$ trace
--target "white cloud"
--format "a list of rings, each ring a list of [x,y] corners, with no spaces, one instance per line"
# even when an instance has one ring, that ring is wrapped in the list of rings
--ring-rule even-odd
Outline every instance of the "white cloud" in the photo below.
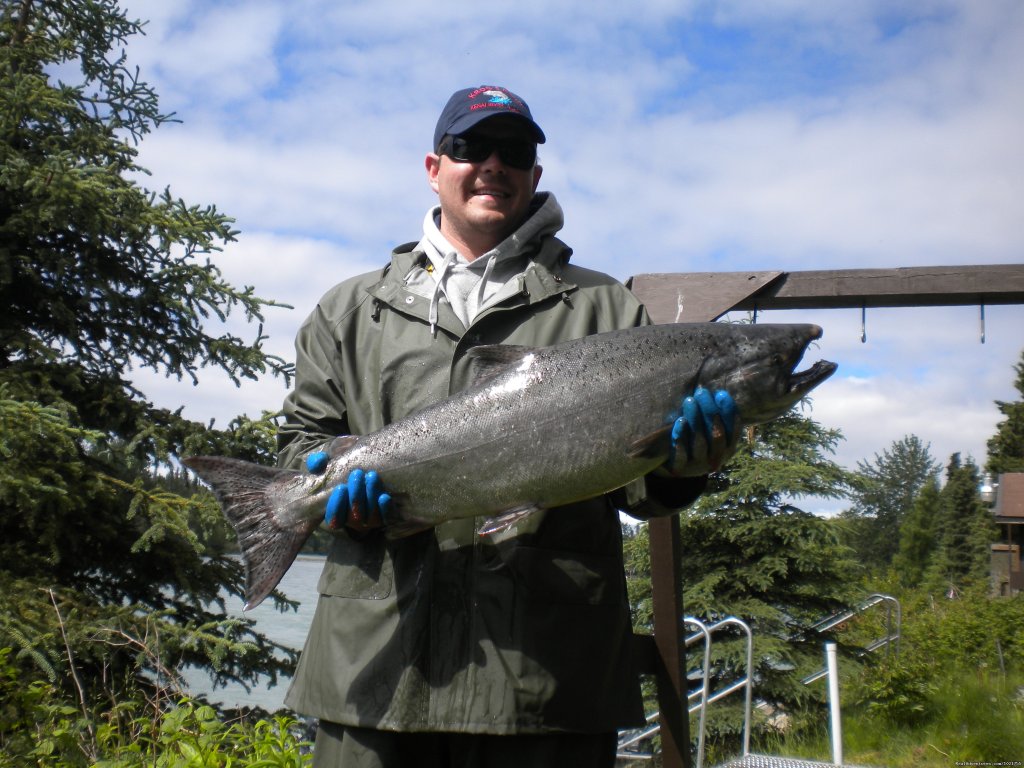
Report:
[[[268,343],[290,352],[290,336],[325,287],[358,270],[378,267],[395,244],[418,238],[423,212],[435,200],[424,180],[422,162],[439,108],[454,88],[486,82],[504,83],[527,98],[550,139],[541,149],[543,188],[555,191],[567,213],[564,239],[575,248],[577,261],[624,278],[640,272],[881,267],[939,264],[1020,263],[1024,247],[1024,145],[1019,138],[1024,119],[1024,7],[1014,0],[871,0],[859,4],[796,0],[647,3],[643,14],[620,2],[456,2],[442,8],[400,0],[372,2],[129,2],[135,14],[152,19],[148,36],[128,50],[184,125],[165,126],[142,144],[141,163],[155,174],[147,183],[234,215],[243,235],[217,260],[235,282],[256,284],[258,293],[297,305],[267,312]],[[980,459],[998,416],[993,399],[1015,399],[1012,368],[1024,344],[1022,307],[990,307],[987,344],[978,344],[977,308],[869,311],[867,344],[861,344],[857,310],[812,314],[827,330],[820,353],[841,363],[840,373],[815,394],[815,417],[847,434],[839,458],[850,467],[911,432],[923,438],[942,462],[955,450]],[[205,385],[180,391],[154,382],[162,395],[205,414],[243,404],[250,413],[278,406],[275,387],[231,390]],[[780,322],[797,320],[803,314],[778,313]]]
[[[1024,350],[1024,306],[986,307],[985,341],[982,345],[978,307],[879,309],[868,310],[865,327],[867,340],[862,344],[859,310],[781,311],[760,313],[758,322],[814,322],[824,327],[824,338],[808,353],[805,365],[822,358],[839,363],[837,373],[812,393],[813,409],[810,415],[825,426],[841,428],[845,439],[838,447],[836,461],[851,468],[885,449],[905,435],[914,434],[930,445],[933,456],[944,464],[954,451],[974,458],[979,465],[986,461],[986,443],[1001,418],[995,400],[1013,401],[1021,397],[1014,388],[1014,367]]]
[[[278,70],[273,50],[288,10],[283,4],[271,2],[219,3],[157,3],[141,1],[125,3],[131,12],[151,21],[146,28],[147,36],[131,47],[132,57],[148,64],[147,75],[162,86],[159,90],[162,97],[192,105],[219,101],[236,107],[277,83]]]

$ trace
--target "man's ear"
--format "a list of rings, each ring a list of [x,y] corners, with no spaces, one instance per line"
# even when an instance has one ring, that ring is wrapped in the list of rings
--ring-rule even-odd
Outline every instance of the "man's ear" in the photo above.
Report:
[[[424,163],[427,174],[428,182],[435,193],[438,192],[438,182],[437,180],[441,159],[439,155],[432,153],[427,153]]]

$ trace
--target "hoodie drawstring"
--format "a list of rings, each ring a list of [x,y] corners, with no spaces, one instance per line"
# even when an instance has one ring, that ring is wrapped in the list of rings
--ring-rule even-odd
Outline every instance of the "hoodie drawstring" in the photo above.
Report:
[[[456,255],[455,251],[449,251],[445,256],[443,261],[435,276],[436,280],[429,307],[428,318],[432,337],[436,338],[436,329],[438,318],[438,309],[440,298],[443,292],[443,284],[450,269],[455,261]]]

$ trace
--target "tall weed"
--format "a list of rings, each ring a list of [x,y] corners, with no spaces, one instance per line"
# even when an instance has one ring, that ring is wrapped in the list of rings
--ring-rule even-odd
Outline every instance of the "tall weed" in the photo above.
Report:
[[[26,685],[20,680],[10,658],[10,649],[0,649],[0,768],[26,768],[30,766],[53,768],[241,768],[304,768],[311,763],[310,744],[302,740],[300,723],[290,716],[279,715],[254,721],[241,718],[227,721],[214,707],[187,697],[168,705],[144,696],[119,702],[104,702],[85,709],[61,693],[58,687],[46,681],[34,681]]]
[[[902,595],[903,619],[899,654],[878,655],[855,676],[842,678],[844,754],[849,763],[922,768],[947,768],[955,762],[983,762],[1020,761],[1024,755],[1024,597],[991,598],[979,592],[954,601],[917,592]],[[812,724],[781,737],[773,747],[776,754],[821,758],[830,753],[827,723]],[[846,628],[845,639],[850,645],[861,645],[879,634],[881,620],[877,616]]]

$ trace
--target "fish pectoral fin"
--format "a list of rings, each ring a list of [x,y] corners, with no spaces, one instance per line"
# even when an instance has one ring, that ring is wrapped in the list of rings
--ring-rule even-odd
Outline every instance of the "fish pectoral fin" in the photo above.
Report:
[[[432,528],[437,524],[425,520],[410,518],[387,524],[384,530],[385,537],[390,540],[394,540],[404,538]]]
[[[408,509],[408,494],[395,491],[392,495],[390,508],[387,512],[382,530],[387,540],[395,540],[408,537],[436,527],[437,522],[426,519],[408,515],[405,510]]]
[[[628,457],[632,459],[645,458],[655,458],[668,455],[670,446],[672,423],[640,438],[632,443],[627,450]]]
[[[487,381],[512,367],[520,364],[524,357],[537,351],[534,347],[519,345],[481,345],[468,350],[467,357],[472,363],[473,378],[471,386],[479,385]]]
[[[534,504],[526,506],[518,507],[506,511],[496,516],[491,517],[486,520],[477,531],[478,535],[488,535],[504,531],[516,523],[533,513],[538,511],[542,508]]]
[[[359,440],[359,436],[353,435],[343,435],[335,438],[328,444],[328,452],[331,459],[334,459],[350,450]]]

